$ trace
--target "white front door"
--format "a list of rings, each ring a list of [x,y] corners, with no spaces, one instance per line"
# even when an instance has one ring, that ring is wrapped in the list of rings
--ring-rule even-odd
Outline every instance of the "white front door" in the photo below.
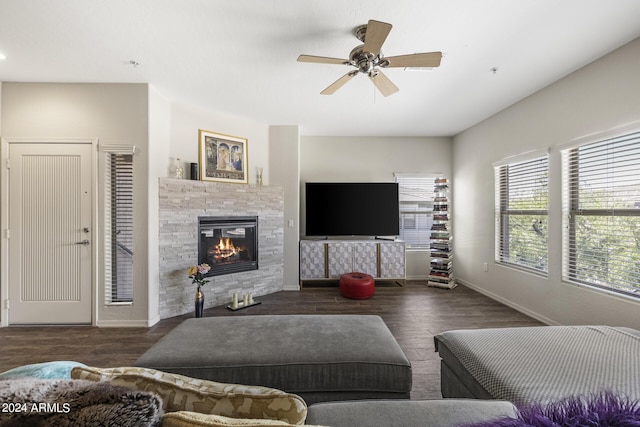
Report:
[[[92,211],[92,144],[76,143],[10,143],[9,148],[9,289],[9,324],[86,324],[92,322],[93,234]]]

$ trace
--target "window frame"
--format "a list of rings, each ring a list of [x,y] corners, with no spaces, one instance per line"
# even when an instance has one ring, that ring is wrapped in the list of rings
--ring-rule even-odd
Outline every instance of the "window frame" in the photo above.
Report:
[[[495,246],[494,261],[498,264],[521,270],[544,277],[548,277],[549,271],[549,237],[548,233],[549,215],[549,150],[538,150],[507,158],[493,164],[494,170],[495,188],[494,192],[495,202]],[[543,246],[544,258],[544,268],[537,268],[522,262],[515,262],[512,258],[510,252],[510,218],[524,217],[526,216],[544,216],[546,220],[547,236]],[[535,179],[530,181],[518,180],[523,187],[515,187],[516,190],[521,189],[546,190],[546,209],[532,208],[511,209],[509,203],[511,186],[509,170],[513,168],[517,174],[520,167],[533,167],[537,174],[545,175],[544,185],[532,187],[530,185],[535,183]],[[544,162],[544,167],[535,167],[535,162]]]
[[[430,237],[433,214],[434,184],[435,179],[442,176],[442,174],[430,173],[394,173],[395,180],[399,186],[399,197],[402,198],[403,188],[412,180],[421,181],[420,185],[424,185],[424,199],[420,201],[415,201],[415,204],[425,203],[429,206],[423,209],[409,210],[403,209],[403,205],[409,205],[413,202],[399,200],[400,218],[400,232],[399,239],[405,241],[407,249],[412,250],[422,250],[429,251],[430,245]],[[415,215],[415,227],[410,229],[414,233],[422,236],[423,244],[418,240],[407,239],[404,226],[403,215]],[[425,226],[421,227],[422,222]]]
[[[134,194],[135,172],[135,158],[136,146],[104,145],[100,147],[103,157],[102,165],[104,166],[103,179],[103,216],[104,220],[102,253],[103,265],[102,273],[103,289],[105,305],[111,306],[120,305],[131,305],[134,301],[135,252],[133,250],[135,235],[133,230],[135,205]],[[113,230],[114,215],[127,215],[125,220],[130,230],[129,237],[131,247],[123,247],[116,238],[117,230]],[[118,263],[118,249],[127,253],[131,260],[131,267],[125,272],[127,283],[119,284]],[[122,212],[122,206],[118,206],[116,198],[118,189],[114,190],[113,185],[122,185],[123,196],[127,198],[127,205]],[[126,289],[119,294],[124,296],[118,296],[118,285]],[[129,157],[129,159],[122,163],[122,157]],[[112,175],[115,170],[116,176]]]
[[[640,151],[640,128],[630,128],[596,135],[588,139],[578,140],[560,147],[562,162],[562,212],[563,216],[562,281],[576,285],[601,290],[623,296],[640,298],[640,285],[635,288],[624,285],[614,286],[610,283],[598,283],[580,278],[578,262],[579,256],[577,248],[578,230],[577,220],[581,217],[590,217],[603,218],[640,217],[640,211],[637,207],[631,208],[606,207],[596,208],[584,208],[581,204],[580,187],[580,179],[581,173],[588,174],[600,169],[580,168],[580,150],[587,152],[592,148],[610,146],[631,140],[632,150]],[[616,172],[612,170],[620,166],[610,157],[617,157],[607,150],[606,154],[595,161],[607,162],[607,173],[615,176]],[[605,193],[616,191],[616,184],[600,187]],[[640,166],[640,157],[637,153],[634,165]],[[616,230],[607,228],[612,235],[616,235]],[[620,162],[630,160],[625,157],[622,161],[618,158]],[[608,250],[617,246],[607,246]],[[633,143],[639,146],[633,149]],[[607,275],[611,274],[607,268]],[[583,203],[589,199],[585,198]],[[583,267],[588,268],[590,264]]]

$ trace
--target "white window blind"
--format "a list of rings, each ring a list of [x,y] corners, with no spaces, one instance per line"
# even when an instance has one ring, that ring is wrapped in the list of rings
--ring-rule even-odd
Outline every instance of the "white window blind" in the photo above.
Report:
[[[564,224],[563,278],[569,281],[586,284],[640,297],[640,132],[591,143],[562,151],[563,167],[563,198]]]
[[[496,199],[496,262],[520,268],[546,276],[548,269],[548,154],[529,159],[511,163],[502,164],[495,167]]]
[[[400,232],[399,238],[405,242],[408,248],[429,248],[433,213],[434,179],[440,175],[423,174],[412,174],[396,173],[395,178],[399,185]]]
[[[128,153],[116,148],[109,149],[102,148],[105,153],[105,201],[104,205],[105,229],[104,266],[105,300],[107,304],[128,303],[133,302],[134,254],[133,249],[134,231],[133,203],[134,205],[133,183],[134,177],[132,148]]]

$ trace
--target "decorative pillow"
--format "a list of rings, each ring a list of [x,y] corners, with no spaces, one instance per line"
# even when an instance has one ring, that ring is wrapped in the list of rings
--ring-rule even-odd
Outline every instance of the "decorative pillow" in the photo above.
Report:
[[[46,380],[31,378],[0,380],[0,401],[3,410],[0,416],[0,427],[31,426],[29,427],[46,426],[66,427],[85,426],[151,427],[160,426],[162,411],[160,398],[155,394],[106,383],[97,383],[89,381],[64,379]]]
[[[306,403],[301,397],[272,388],[221,383],[193,378],[177,374],[167,373],[154,369],[134,367],[106,368],[86,367],[77,367],[72,370],[72,378],[96,381],[106,381],[136,389],[154,392],[161,396],[165,412],[187,411],[208,414],[214,414],[234,418],[268,419],[279,420],[298,425],[303,424],[307,413]]]
[[[218,415],[205,414],[182,411],[165,414],[162,421],[162,427],[267,427],[280,426],[292,427],[294,426],[283,421],[263,419],[247,419],[231,418]]]
[[[24,377],[30,377],[44,379],[69,379],[71,378],[70,374],[72,369],[77,366],[87,366],[81,363],[70,361],[56,361],[52,362],[49,362],[25,365],[11,369],[0,374],[0,379],[6,379]]]
[[[608,391],[587,396],[576,396],[568,397],[559,401],[525,406],[518,408],[517,418],[506,418],[483,423],[472,424],[466,427],[564,427],[587,426],[612,427],[633,427],[640,426],[640,401],[622,397]]]

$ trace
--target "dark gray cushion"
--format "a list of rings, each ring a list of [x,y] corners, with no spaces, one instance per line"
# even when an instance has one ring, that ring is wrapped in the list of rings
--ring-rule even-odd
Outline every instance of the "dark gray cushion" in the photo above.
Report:
[[[335,427],[369,426],[402,427],[450,427],[473,423],[483,422],[505,417],[516,417],[515,408],[510,402],[493,400],[489,401],[479,400],[444,399],[445,400],[378,400],[339,402],[327,402],[314,404],[308,407],[307,424],[328,425]]]
[[[135,366],[146,367],[214,381],[267,386],[298,394],[309,403],[327,400],[374,398],[409,398],[412,384],[411,365],[380,316],[348,315],[299,315],[269,316],[212,317],[186,320],[163,338],[135,362]]]

